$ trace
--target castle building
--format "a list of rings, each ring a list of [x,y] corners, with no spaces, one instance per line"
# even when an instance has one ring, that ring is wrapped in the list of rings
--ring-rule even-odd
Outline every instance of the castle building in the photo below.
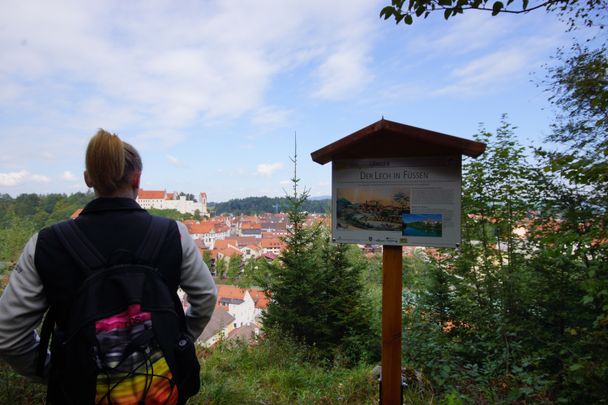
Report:
[[[188,213],[193,214],[198,210],[201,216],[208,216],[207,201],[206,193],[202,192],[199,195],[199,201],[197,202],[185,199],[187,197],[176,192],[171,193],[167,193],[166,190],[147,190],[139,189],[138,195],[136,200],[141,207],[145,209],[153,208],[158,209],[173,209],[183,214]]]

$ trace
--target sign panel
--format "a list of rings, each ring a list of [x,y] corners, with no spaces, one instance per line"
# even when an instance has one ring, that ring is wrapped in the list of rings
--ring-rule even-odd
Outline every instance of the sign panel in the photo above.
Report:
[[[460,242],[461,182],[461,155],[456,156],[377,159],[335,160],[332,164],[332,234],[334,242],[345,243],[441,247],[456,247]]]

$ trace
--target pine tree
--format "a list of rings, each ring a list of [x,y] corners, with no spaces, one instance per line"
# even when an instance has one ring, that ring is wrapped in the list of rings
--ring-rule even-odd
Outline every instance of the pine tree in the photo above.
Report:
[[[271,273],[265,288],[269,291],[271,299],[264,317],[264,327],[281,331],[308,345],[317,348],[320,356],[324,358],[350,364],[372,356],[379,343],[371,327],[371,306],[367,303],[361,273],[361,267],[353,264],[348,258],[347,252],[350,246],[331,244],[328,232],[319,226],[305,227],[306,215],[302,208],[308,197],[308,191],[298,192],[297,150],[292,161],[294,165],[293,194],[287,197],[289,204],[288,215],[290,224],[288,236],[284,239],[287,245],[280,257],[280,265],[270,265]]]
[[[323,306],[321,310],[327,320],[324,330],[325,346],[333,351],[333,357],[338,357],[347,364],[351,364],[361,360],[377,360],[378,350],[380,346],[379,335],[372,330],[371,323],[372,309],[369,301],[365,294],[366,290],[362,280],[361,267],[349,260],[348,250],[358,248],[343,244],[333,244],[327,233],[322,239],[322,250],[323,272],[320,276],[323,282]]]
[[[268,283],[265,287],[269,292],[271,298],[263,319],[265,328],[271,328],[287,334],[310,345],[316,344],[323,333],[321,329],[326,325],[324,317],[320,317],[318,311],[322,304],[320,279],[317,272],[321,265],[318,256],[314,254],[316,245],[318,245],[318,228],[305,228],[306,214],[302,211],[302,207],[308,197],[308,190],[298,192],[298,184],[300,180],[297,176],[297,147],[292,160],[294,167],[294,174],[291,180],[293,185],[293,194],[287,197],[289,204],[287,212],[290,225],[288,229],[288,235],[283,239],[287,246],[280,256],[280,266],[271,266],[271,276]]]

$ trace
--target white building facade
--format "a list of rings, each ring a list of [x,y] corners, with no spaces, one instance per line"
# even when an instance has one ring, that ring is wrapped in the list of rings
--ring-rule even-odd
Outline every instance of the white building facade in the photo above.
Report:
[[[194,214],[197,210],[201,216],[208,216],[207,201],[206,193],[200,193],[198,202],[187,200],[186,196],[180,195],[176,192],[172,193],[167,193],[166,190],[146,190],[140,189],[136,200],[141,207],[145,209],[155,208],[156,209],[173,209],[183,214]]]

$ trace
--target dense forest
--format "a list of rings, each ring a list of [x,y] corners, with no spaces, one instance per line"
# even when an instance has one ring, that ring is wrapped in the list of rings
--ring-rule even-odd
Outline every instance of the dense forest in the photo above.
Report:
[[[289,206],[288,198],[283,197],[250,197],[239,199],[232,199],[226,202],[214,203],[209,203],[209,208],[215,215],[226,214],[231,214],[238,215],[243,214],[252,215],[252,214],[285,212]],[[330,205],[330,200],[326,199],[320,200],[314,200],[308,199],[302,206],[302,210],[311,213],[327,213]]]

